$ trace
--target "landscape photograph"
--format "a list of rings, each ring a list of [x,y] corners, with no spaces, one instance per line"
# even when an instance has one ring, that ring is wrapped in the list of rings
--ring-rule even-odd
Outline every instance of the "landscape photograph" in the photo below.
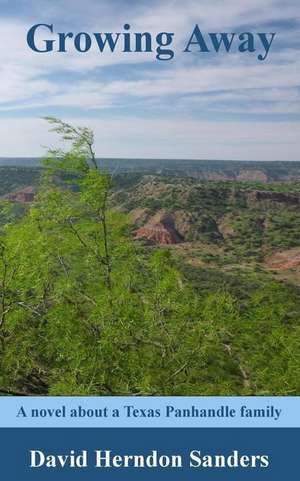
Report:
[[[214,1],[131,1],[43,2],[43,16],[35,2],[20,0],[18,7],[6,1],[1,2],[1,27],[11,47],[0,44],[1,71],[0,98],[0,396],[300,396],[300,149],[299,6],[295,0],[288,0],[284,9],[278,0]],[[71,49],[46,51],[43,46],[55,45],[56,32],[79,32],[115,32],[111,38],[117,39],[121,28],[127,32],[129,24],[132,32],[140,32],[140,51],[131,52],[122,45],[99,52],[93,46],[87,51]],[[247,31],[259,34],[267,54],[262,56],[258,46],[234,44],[227,44],[228,34],[244,40]],[[174,53],[167,61],[157,58],[146,32]],[[41,28],[35,42],[37,52],[28,47],[28,31],[36,24],[52,25],[53,29]],[[211,39],[216,51],[208,51],[193,33],[197,24],[203,39]],[[158,32],[173,32],[173,44],[164,45]],[[141,38],[148,39],[147,52]]]

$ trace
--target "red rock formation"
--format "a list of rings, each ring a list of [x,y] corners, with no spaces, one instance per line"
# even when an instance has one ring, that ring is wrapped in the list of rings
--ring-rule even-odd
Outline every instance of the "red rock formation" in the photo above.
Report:
[[[35,191],[34,187],[30,186],[15,192],[13,192],[7,195],[6,198],[7,199],[13,202],[28,203],[30,203],[34,201],[35,195]]]
[[[256,181],[266,183],[268,182],[268,178],[266,174],[262,171],[258,170],[241,170],[236,178],[236,180],[241,181]]]
[[[151,218],[145,225],[137,230],[135,234],[135,239],[145,239],[154,244],[163,245],[170,245],[179,243],[182,240],[175,228],[173,219],[170,215],[163,211],[159,211],[156,215]]]
[[[266,260],[266,264],[270,269],[275,270],[286,270],[296,268],[300,266],[300,248],[294,248],[288,250],[276,253],[272,256]]]

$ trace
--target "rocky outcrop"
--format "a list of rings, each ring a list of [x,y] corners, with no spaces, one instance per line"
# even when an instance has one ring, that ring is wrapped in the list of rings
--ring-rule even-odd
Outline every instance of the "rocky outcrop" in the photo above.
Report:
[[[295,248],[284,251],[275,253],[275,254],[268,258],[267,258],[265,263],[267,267],[273,270],[286,270],[295,268],[300,267],[300,248]]]
[[[186,239],[192,231],[195,224],[195,220],[192,214],[184,210],[178,210],[173,213],[174,224],[176,230],[183,239]]]
[[[139,208],[135,209],[130,212],[130,216],[133,223],[135,225],[138,227],[140,227],[144,225],[148,220],[151,215],[151,211],[149,209],[145,208]]]
[[[266,174],[262,171],[258,170],[241,170],[238,175],[237,174],[236,180],[240,181],[257,182],[267,183],[268,182],[268,178]]]
[[[264,191],[255,190],[247,193],[246,196],[247,202],[249,206],[255,204],[264,202],[273,203],[286,204],[284,205],[295,206],[300,205],[300,195],[296,193],[286,193],[282,192]]]
[[[6,199],[12,202],[26,203],[30,203],[34,201],[36,193],[36,189],[32,186],[28,186],[28,187],[19,190],[15,192],[10,193],[5,196],[5,200]]]
[[[148,241],[152,244],[163,245],[170,245],[180,243],[182,239],[175,227],[173,217],[164,211],[160,211],[155,215],[142,227],[137,230],[135,234],[135,239],[143,239]]]

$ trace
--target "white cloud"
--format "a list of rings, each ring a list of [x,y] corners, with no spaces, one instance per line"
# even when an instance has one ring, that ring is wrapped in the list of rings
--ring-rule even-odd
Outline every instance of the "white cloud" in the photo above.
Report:
[[[261,31],[260,25],[287,20],[299,21],[299,0],[287,0],[284,5],[278,0],[194,0],[169,0],[165,2],[133,2],[125,6],[120,1],[72,0],[41,2],[45,8],[43,15],[33,6],[26,21],[17,16],[0,20],[0,32],[6,43],[0,43],[0,109],[1,113],[0,124],[1,155],[13,155],[40,151],[37,146],[43,144],[48,135],[38,122],[31,118],[14,120],[18,126],[14,133],[18,140],[14,142],[7,138],[14,122],[10,116],[33,108],[52,109],[77,108],[87,117],[89,111],[109,109],[109,120],[100,124],[107,137],[105,155],[122,156],[127,155],[166,156],[201,157],[224,157],[249,158],[249,153],[256,158],[299,158],[293,133],[299,130],[296,123],[279,123],[277,115],[299,114],[300,61],[298,52],[288,44],[296,39],[296,29],[279,28],[277,41],[284,49],[271,51],[266,62],[258,62],[255,56],[231,55],[221,55],[208,62],[206,56],[180,53],[196,22],[206,31],[237,31],[245,25],[253,26],[253,31]],[[32,24],[47,19],[59,28],[62,15],[72,31],[74,24],[87,31],[119,31],[127,20],[131,23],[133,32],[148,30],[154,33],[166,30],[176,32],[174,47],[176,54],[174,61],[161,64],[161,68],[151,69],[155,54],[125,55],[121,52],[100,54],[95,50],[86,54],[75,53],[46,55],[34,53],[26,46],[26,33]],[[218,123],[200,123],[196,120],[198,108],[202,118],[206,111],[219,120],[221,115],[239,114],[245,120],[249,114],[274,115],[274,122],[242,122],[242,126],[252,126],[251,149],[246,141],[231,134],[227,127],[238,129],[238,124]],[[119,79],[107,81],[102,70],[97,70],[98,80],[94,74],[99,67],[120,65],[131,64],[132,74],[122,78],[122,68]],[[124,107],[124,119],[114,118],[114,107]],[[198,128],[204,129],[207,141],[204,145],[197,137]],[[144,108],[143,118],[133,117],[136,105]],[[223,141],[214,141],[212,124]],[[81,78],[75,83],[65,81],[77,75]],[[146,120],[149,110],[158,120]],[[169,135],[164,136],[154,126],[158,125]],[[141,141],[134,136],[134,128],[140,133]],[[182,114],[184,121],[176,121]],[[268,132],[268,136],[262,136],[262,132]],[[30,128],[36,129],[33,136]]]
[[[298,86],[300,82],[300,60],[294,58],[294,51],[288,50],[280,53],[280,63],[271,62],[263,64],[240,62],[237,54],[217,64],[213,64],[169,69],[163,72],[158,71],[140,70],[143,80],[118,80],[107,82],[100,80],[82,80],[74,84],[63,83],[59,84],[38,78],[28,79],[24,89],[22,88],[21,73],[17,68],[16,80],[13,76],[9,84],[3,83],[0,87],[1,98],[5,100],[4,104],[0,105],[0,110],[4,111],[37,107],[76,107],[86,109],[101,109],[116,106],[126,105],[129,96],[135,99],[161,101],[168,96],[174,96],[173,102],[179,109],[182,104],[181,97],[190,94],[202,96],[197,102],[209,104],[216,110],[215,102],[219,100],[237,100],[241,102],[238,111],[248,113],[249,101],[272,101],[273,112],[291,113],[300,113],[300,101]],[[268,113],[271,105],[261,104],[259,113]],[[7,105],[9,98],[25,102],[23,103]],[[34,75],[34,68],[32,72],[28,71],[28,75]],[[202,94],[211,94],[204,98]],[[278,111],[277,104],[281,107]]]

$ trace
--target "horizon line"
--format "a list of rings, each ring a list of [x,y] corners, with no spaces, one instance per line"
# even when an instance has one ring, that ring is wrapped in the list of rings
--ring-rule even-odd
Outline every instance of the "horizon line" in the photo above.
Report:
[[[249,159],[245,160],[239,159],[219,159],[215,158],[205,159],[181,158],[176,158],[142,157],[102,157],[97,156],[96,159],[99,160],[115,161],[119,160],[148,161],[167,161],[200,162],[215,162],[213,161],[222,162],[240,162],[245,163],[249,162],[258,163],[280,163],[295,163],[300,162],[300,160],[282,160],[278,159],[274,160],[253,160]],[[41,160],[47,157],[45,156],[0,156],[0,161],[7,160],[21,159],[32,160]]]

